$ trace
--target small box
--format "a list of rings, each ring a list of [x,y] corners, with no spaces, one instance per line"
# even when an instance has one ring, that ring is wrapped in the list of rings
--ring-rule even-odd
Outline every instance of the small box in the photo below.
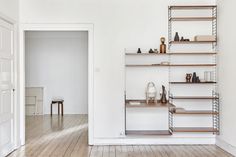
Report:
[[[216,36],[214,35],[198,35],[194,37],[194,40],[197,41],[216,41]]]

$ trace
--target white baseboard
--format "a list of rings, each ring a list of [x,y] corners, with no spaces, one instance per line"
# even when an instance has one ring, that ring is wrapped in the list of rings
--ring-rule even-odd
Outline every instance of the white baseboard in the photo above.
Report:
[[[166,137],[162,137],[158,138],[151,138],[153,139],[147,138],[123,138],[111,139],[95,138],[94,141],[94,145],[146,145],[144,144],[153,145],[178,145],[187,144],[215,144],[215,137],[190,137],[186,138],[180,137],[174,137],[170,138]]]
[[[216,145],[226,151],[235,156],[236,156],[236,147],[219,138],[218,136],[216,139]]]

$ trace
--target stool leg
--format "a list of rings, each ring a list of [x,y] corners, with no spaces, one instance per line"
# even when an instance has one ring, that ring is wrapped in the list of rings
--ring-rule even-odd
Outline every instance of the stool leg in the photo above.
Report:
[[[52,115],[52,102],[51,104],[51,117]]]
[[[60,115],[60,103],[58,101],[58,115]]]
[[[64,115],[64,111],[62,110],[64,110],[64,106],[63,101],[61,104],[62,116]]]

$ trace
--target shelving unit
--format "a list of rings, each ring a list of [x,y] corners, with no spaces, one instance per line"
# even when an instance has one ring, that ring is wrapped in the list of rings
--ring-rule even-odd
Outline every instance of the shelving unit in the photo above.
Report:
[[[168,11],[169,15],[168,22],[168,53],[132,53],[125,51],[125,57],[135,57],[139,58],[138,61],[140,61],[140,57],[146,58],[151,57],[156,57],[160,60],[160,58],[165,57],[159,61],[151,63],[125,63],[124,67],[126,72],[135,69],[134,71],[144,70],[150,72],[145,69],[158,69],[157,72],[161,69],[167,72],[169,77],[166,83],[168,84],[169,88],[169,95],[168,93],[169,101],[167,104],[156,103],[152,103],[146,104],[146,101],[142,99],[133,99],[127,98],[127,92],[125,89],[125,134],[127,135],[138,136],[149,135],[153,136],[158,135],[158,136],[162,135],[169,136],[175,133],[208,133],[219,134],[219,94],[217,93],[217,89],[216,70],[217,66],[216,61],[217,51],[216,47],[217,45],[217,41],[173,41],[172,30],[172,24],[176,21],[186,22],[197,21],[210,21],[212,24],[212,35],[217,36],[217,10],[215,5],[198,5],[196,6],[169,6]],[[147,130],[144,128],[140,130],[127,130],[126,125],[127,109],[138,109],[139,111],[143,109],[153,109],[155,108],[167,108],[168,120],[168,130]],[[209,82],[202,82],[196,83],[190,82],[186,82],[182,80],[176,80],[171,77],[175,70],[171,70],[174,68],[180,70],[186,70],[189,74],[189,69],[193,68],[194,69],[199,70],[211,68],[214,69],[214,80]],[[190,118],[195,116],[199,117],[203,116],[207,118],[210,117],[212,118],[212,125],[208,127],[188,127],[187,125],[182,127],[175,127],[174,120],[176,115],[180,116],[187,116]],[[197,87],[213,87],[212,93],[207,95],[183,95],[179,96],[178,94],[172,92],[172,88],[176,86],[180,87],[184,89],[184,91],[192,90]],[[172,10],[197,10],[198,12],[202,10],[212,10],[212,16],[200,17],[172,17]],[[189,109],[181,108],[181,106],[176,105],[175,101],[183,101],[188,102],[194,101],[195,104],[199,102],[200,103],[205,102],[209,103],[211,109],[199,109],[199,105],[196,109]],[[172,61],[172,58],[180,56],[184,58],[186,56],[192,58],[198,56],[203,57],[211,57],[213,62],[207,62],[203,61],[198,63],[194,63],[190,62],[186,63],[178,62],[176,63]],[[193,45],[196,46],[210,45],[212,49],[203,51],[178,51],[170,49],[174,45],[189,46]],[[161,63],[165,61],[165,64]],[[137,103],[131,103],[132,101]],[[127,81],[126,84],[127,87]]]
[[[168,129],[164,130],[149,130],[145,128],[138,130],[132,129],[134,130],[129,130],[126,125],[127,123],[127,110],[130,109],[134,110],[138,109],[140,113],[140,110],[146,110],[163,109],[165,110],[166,109],[167,114],[171,109],[175,108],[174,104],[170,103],[169,102],[164,104],[158,101],[157,103],[152,102],[146,103],[146,100],[140,99],[128,99],[126,95],[127,91],[125,91],[125,135],[130,136],[168,136],[172,135],[172,132],[170,126]],[[126,62],[125,66],[126,72],[133,68],[137,68],[138,70],[142,70],[143,68],[147,69],[152,68],[161,68],[163,67],[167,69],[164,71],[168,71],[169,64],[153,63],[155,64],[141,64],[143,63],[137,64],[127,64]],[[163,56],[167,56],[167,58],[169,54],[163,53],[164,54],[156,53],[125,53],[125,57],[143,57],[147,56],[154,57]],[[134,103],[132,105],[132,102],[136,102]]]
[[[202,64],[202,68],[203,67],[213,67],[214,71],[215,81],[207,82],[194,83],[190,82],[176,81],[169,81],[170,87],[170,91],[169,98],[171,103],[175,104],[175,101],[180,101],[182,100],[191,102],[192,100],[196,103],[201,100],[205,100],[211,102],[212,110],[192,110],[178,109],[178,106],[173,110],[169,112],[169,114],[171,129],[173,133],[178,132],[176,133],[191,132],[198,132],[218,134],[219,132],[219,94],[215,91],[217,91],[216,70],[217,65],[216,62],[217,49],[216,48],[217,44],[217,40],[215,41],[173,41],[172,31],[173,29],[173,25],[175,21],[185,22],[198,21],[210,21],[211,23],[212,30],[211,34],[217,37],[217,6],[213,5],[202,6],[200,5],[196,6],[169,6],[168,12],[169,14],[168,26],[169,38],[169,43],[168,47],[170,52],[172,45],[190,46],[194,44],[200,47],[204,44],[205,45],[212,45],[212,52],[204,52],[184,53],[183,52],[178,55],[183,55],[183,56],[191,54],[193,57],[201,55],[206,55],[211,56],[214,63],[210,63]],[[174,122],[175,115],[183,116],[188,115],[192,116],[199,115],[210,115],[212,118],[212,127],[174,127],[173,120]],[[173,96],[172,87],[177,85],[188,90],[190,85],[199,85],[208,87],[208,85],[213,85],[214,87],[212,94],[212,96],[201,96],[197,95],[187,96],[184,95],[180,96]],[[199,17],[173,17],[172,12],[176,10],[197,10],[198,13],[202,10],[209,10],[213,13],[211,16]],[[169,74],[173,74],[172,68],[170,65],[169,70]],[[198,66],[192,63],[192,67],[197,67],[201,66],[201,64]],[[191,88],[195,88],[195,86],[191,86]],[[171,56],[170,58],[169,57],[171,63]]]

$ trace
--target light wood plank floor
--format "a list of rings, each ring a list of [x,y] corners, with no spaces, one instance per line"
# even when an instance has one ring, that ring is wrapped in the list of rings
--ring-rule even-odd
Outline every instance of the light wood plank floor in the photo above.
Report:
[[[87,146],[87,134],[88,128],[86,115],[65,115],[64,118],[56,116],[51,117],[49,116],[31,116],[26,118],[26,145],[15,151],[8,157],[72,157],[231,157],[231,155],[214,145],[163,145],[159,146],[153,145],[144,145],[122,146]]]

